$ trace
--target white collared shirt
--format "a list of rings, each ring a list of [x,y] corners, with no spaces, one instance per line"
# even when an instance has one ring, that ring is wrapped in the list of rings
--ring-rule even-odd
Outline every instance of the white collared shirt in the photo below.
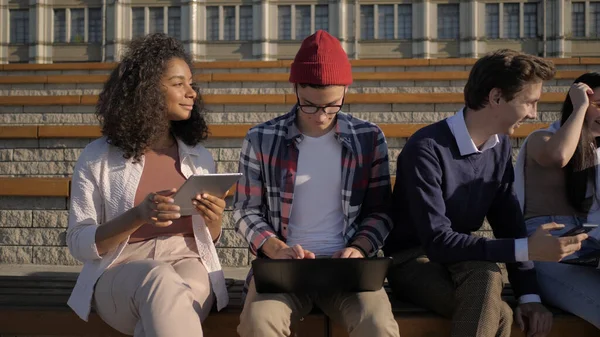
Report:
[[[70,206],[66,241],[71,254],[84,265],[69,299],[68,304],[80,318],[87,321],[91,307],[91,303],[95,284],[104,271],[109,268],[122,252],[128,240],[123,241],[119,246],[103,255],[99,256],[95,241],[96,230],[102,224],[122,214],[133,207],[135,195],[144,168],[144,157],[137,163],[123,158],[123,154],[121,150],[107,143],[105,136],[89,144],[82,152],[75,167],[72,180]],[[218,311],[228,305],[228,295],[223,272],[209,231],[200,215],[194,215],[192,218],[194,235],[201,260],[208,273],[212,288],[215,294]],[[195,174],[214,173],[215,165],[211,153],[200,145],[191,147],[177,139],[182,174],[187,178]]]
[[[448,118],[446,120],[451,131],[456,140],[461,156],[466,156],[475,153],[481,153],[494,147],[500,142],[497,134],[493,135],[489,137],[480,149],[478,149],[471,137],[466,125],[464,117],[464,109],[460,109],[455,115]]]
[[[477,153],[481,153],[494,147],[500,143],[499,138],[496,134],[489,137],[480,149],[476,145],[470,135],[464,117],[464,107],[454,115],[446,119],[448,125],[457,143],[461,156],[465,156]],[[515,239],[515,256],[517,262],[524,262],[529,260],[528,253],[528,243],[527,238],[521,238],[519,239]],[[533,294],[528,294],[520,297],[519,300],[520,303],[536,302],[541,302],[539,295]]]

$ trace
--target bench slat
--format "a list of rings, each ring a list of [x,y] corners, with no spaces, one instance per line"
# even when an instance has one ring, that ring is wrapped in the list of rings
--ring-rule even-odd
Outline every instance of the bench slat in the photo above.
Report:
[[[88,138],[93,139],[101,136],[101,131],[99,126],[91,125],[42,125],[20,126],[6,126],[0,126],[0,139],[31,139],[54,138]],[[209,126],[210,138],[241,138],[245,137],[248,130],[255,124],[213,124]],[[430,124],[418,123],[389,124],[383,123],[378,125],[384,133],[387,138],[406,138],[412,136],[415,132]],[[532,132],[539,129],[548,127],[549,123],[525,123],[515,130],[511,137],[516,138],[522,138],[527,136]]]
[[[474,64],[476,59],[470,58],[412,59],[405,59],[392,58],[388,59],[376,59],[350,60],[352,67],[391,67],[396,66],[400,67],[421,66],[470,66]],[[65,63],[43,64],[8,64],[0,65],[0,70],[7,71],[42,71],[53,70],[58,71],[67,70],[112,70],[116,65],[116,63],[85,62],[87,63]],[[288,68],[293,60],[261,61],[237,61],[216,61],[196,62],[192,65],[196,69],[229,69],[256,68]],[[574,57],[570,58],[545,58],[551,61],[556,65],[595,65],[600,64],[600,58],[586,57]]]
[[[408,71],[404,72],[353,72],[353,81],[415,81],[415,86],[419,86],[419,82],[426,81],[444,81],[467,80],[469,75],[469,71]],[[102,84],[108,79],[108,75],[40,75],[18,76],[0,76],[0,84]],[[255,73],[219,73],[197,74],[193,76],[195,81],[202,82],[288,82],[290,75],[286,72],[279,73],[266,73],[258,75]],[[554,79],[574,79],[587,71],[579,70],[563,70],[557,72]]]
[[[18,178],[0,177],[0,195],[7,196],[28,196],[37,195],[61,197],[69,195],[70,178],[36,178],[22,177]]]
[[[464,95],[459,93],[353,93],[347,96],[345,100],[346,104],[460,104],[464,102]],[[62,105],[70,106],[79,105],[95,105],[99,99],[97,95],[66,95],[62,96],[0,96],[0,105],[21,106]],[[215,104],[220,105],[233,104],[242,105],[249,104],[256,105],[279,104],[295,104],[297,100],[296,95],[292,94],[250,94],[246,95],[228,94],[209,94],[203,96],[204,102],[208,104]],[[547,92],[542,94],[540,103],[562,103],[565,97],[565,93],[555,92]]]

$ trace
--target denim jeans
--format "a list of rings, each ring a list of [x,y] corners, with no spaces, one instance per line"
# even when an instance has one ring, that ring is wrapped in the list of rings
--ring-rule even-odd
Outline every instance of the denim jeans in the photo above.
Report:
[[[569,312],[584,319],[600,329],[600,270],[590,267],[551,262],[534,262],[537,272],[537,276],[543,302]],[[525,220],[529,236],[542,224],[553,222],[566,225],[564,229],[552,232],[552,236],[559,236],[567,231],[584,223],[586,220],[572,216],[542,216]],[[582,244],[582,249],[574,255],[578,256],[591,251],[600,249],[600,245],[592,241],[585,240]]]

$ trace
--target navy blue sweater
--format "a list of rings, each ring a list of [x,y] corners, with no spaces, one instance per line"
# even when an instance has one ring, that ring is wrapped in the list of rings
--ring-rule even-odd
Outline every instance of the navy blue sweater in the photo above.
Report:
[[[514,179],[510,141],[508,136],[500,136],[500,143],[482,153],[461,156],[457,143],[446,121],[442,120],[418,131],[409,139],[398,158],[396,178],[390,211],[395,227],[388,237],[384,249],[387,256],[398,251],[421,245],[432,262],[445,263],[476,260],[506,263],[510,281],[517,296],[539,293],[532,262],[515,263],[515,238],[526,238],[526,230],[522,213],[512,187]],[[480,229],[486,216],[497,239],[492,239],[471,235],[471,233]]]

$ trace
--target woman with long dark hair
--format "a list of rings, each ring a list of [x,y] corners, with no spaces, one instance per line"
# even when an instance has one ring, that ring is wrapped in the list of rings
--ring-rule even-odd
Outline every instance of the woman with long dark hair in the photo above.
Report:
[[[549,128],[532,133],[523,144],[516,164],[515,188],[524,212],[529,235],[533,233],[541,224],[553,222],[564,224],[564,228],[551,234],[559,236],[575,228],[580,227],[586,222],[600,224],[600,209],[597,171],[600,145],[596,140],[600,135],[600,73],[586,73],[575,80],[563,104],[560,121],[553,123]],[[600,271],[596,267],[550,262],[535,262],[542,297],[545,302],[575,314],[590,322],[600,329]],[[600,250],[600,244],[591,238],[582,242],[582,249],[565,259],[577,258]]]
[[[191,59],[180,42],[164,34],[154,34],[132,41],[122,60],[112,72],[100,95],[96,111],[101,123],[103,136],[88,145],[79,158],[73,173],[67,244],[73,256],[85,264],[68,303],[82,319],[87,320],[92,304],[103,321],[122,333],[137,336],[202,336],[201,322],[206,318],[215,303],[218,310],[225,307],[228,300],[224,277],[214,244],[220,236],[223,210],[225,206],[224,196],[197,195],[194,202],[198,214],[182,217],[172,197],[178,187],[191,175],[213,173],[216,167],[210,152],[200,144],[207,136],[208,128],[204,118],[201,95],[192,82]]]

